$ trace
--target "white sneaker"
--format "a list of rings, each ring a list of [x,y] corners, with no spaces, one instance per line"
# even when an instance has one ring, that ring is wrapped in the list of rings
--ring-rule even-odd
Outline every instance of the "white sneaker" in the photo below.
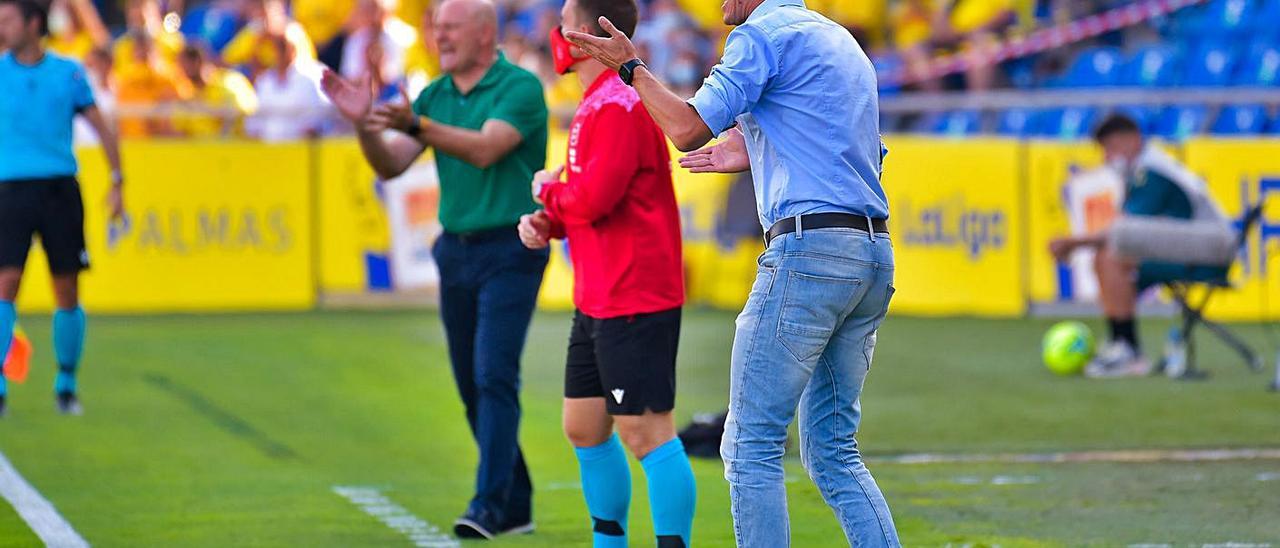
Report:
[[[1085,368],[1085,376],[1089,378],[1115,378],[1148,376],[1151,372],[1151,365],[1145,357],[1137,353],[1135,349],[1126,342],[1118,341],[1112,341],[1102,349],[1099,353]]]

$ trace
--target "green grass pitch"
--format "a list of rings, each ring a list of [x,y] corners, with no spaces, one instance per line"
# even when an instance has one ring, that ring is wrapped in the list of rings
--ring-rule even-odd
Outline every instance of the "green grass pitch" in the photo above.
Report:
[[[91,544],[102,546],[316,546],[409,545],[408,539],[333,492],[334,486],[369,486],[425,521],[444,528],[463,510],[470,492],[475,455],[448,369],[438,317],[428,312],[319,312],[306,314],[92,318],[81,384],[87,415],[69,419],[53,413],[48,317],[21,319],[38,348],[31,380],[10,387],[10,415],[0,421],[0,450]],[[1280,447],[1280,395],[1265,393],[1266,375],[1251,375],[1211,340],[1202,341],[1202,366],[1215,374],[1207,383],[1186,383],[1159,378],[1098,382],[1052,376],[1038,364],[1038,339],[1051,322],[1038,320],[918,319],[891,317],[884,326],[863,403],[864,426],[858,439],[891,505],[906,546],[1046,546],[1244,543],[1280,545],[1280,460],[1193,463],[959,464],[894,464],[881,459],[897,454],[927,452],[963,454],[1115,449]],[[561,367],[570,316],[540,313],[534,322],[525,359],[522,438],[535,480],[536,535],[501,540],[497,546],[588,546],[590,536],[572,451],[560,432]],[[733,314],[689,310],[681,350],[678,420],[724,407]],[[843,546],[843,536],[794,454],[787,462],[794,546]],[[695,461],[700,497],[693,542],[703,547],[732,545],[726,485],[718,462]],[[636,487],[631,516],[633,546],[652,545],[643,475],[633,462]],[[0,500],[0,546],[32,546],[39,541],[12,509]],[[1158,348],[1166,322],[1152,321],[1143,326],[1148,350]],[[1244,325],[1242,333],[1265,349],[1263,329]]]

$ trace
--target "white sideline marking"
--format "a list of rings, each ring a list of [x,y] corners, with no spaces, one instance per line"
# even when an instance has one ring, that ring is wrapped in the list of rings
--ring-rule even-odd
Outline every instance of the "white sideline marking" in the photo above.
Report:
[[[414,545],[423,548],[460,548],[460,542],[446,533],[442,533],[438,528],[387,498],[378,488],[363,486],[332,486],[333,492],[345,498],[357,506],[365,513],[375,518],[392,529],[406,535]]]
[[[1257,448],[1253,449],[1179,450],[1134,450],[1009,454],[933,454],[929,453],[867,458],[871,462],[898,464],[942,464],[987,463],[1012,464],[1021,463],[1071,463],[1094,462],[1124,463],[1185,462],[1202,462],[1236,460],[1280,460],[1280,448]]]
[[[14,509],[46,546],[60,548],[74,548],[90,546],[57,511],[54,506],[29,484],[17,471],[6,457],[0,451],[0,494]]]

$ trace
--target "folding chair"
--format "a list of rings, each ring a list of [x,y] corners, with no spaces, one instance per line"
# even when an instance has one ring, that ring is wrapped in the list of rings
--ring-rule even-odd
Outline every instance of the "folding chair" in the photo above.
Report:
[[[1175,348],[1170,352],[1175,356],[1172,360],[1167,357],[1161,360],[1158,369],[1171,377],[1187,380],[1205,379],[1209,374],[1197,368],[1195,361],[1195,348],[1193,334],[1196,327],[1202,326],[1215,335],[1244,360],[1247,367],[1256,373],[1263,368],[1262,360],[1257,352],[1223,325],[1204,318],[1204,309],[1217,290],[1231,287],[1224,268],[1222,276],[1209,280],[1189,280],[1171,281],[1164,284],[1171,294],[1181,313],[1181,322],[1178,333],[1183,346],[1179,349]],[[1236,243],[1238,249],[1245,245],[1249,234],[1260,221],[1262,213],[1262,202],[1247,211]],[[1197,285],[1205,288],[1203,294],[1193,305],[1191,292]]]

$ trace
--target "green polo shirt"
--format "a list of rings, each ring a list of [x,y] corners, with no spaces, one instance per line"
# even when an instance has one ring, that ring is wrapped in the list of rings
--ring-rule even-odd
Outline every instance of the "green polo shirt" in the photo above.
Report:
[[[437,149],[435,155],[440,187],[439,219],[446,232],[463,233],[517,224],[522,215],[532,212],[537,208],[531,197],[530,184],[535,172],[545,167],[548,135],[548,112],[541,83],[535,75],[512,64],[500,53],[497,61],[472,90],[465,94],[459,93],[450,74],[439,78],[423,91],[413,105],[413,111],[435,122],[478,131],[489,120],[502,120],[517,129],[524,138],[515,149],[489,168],[481,169]]]

